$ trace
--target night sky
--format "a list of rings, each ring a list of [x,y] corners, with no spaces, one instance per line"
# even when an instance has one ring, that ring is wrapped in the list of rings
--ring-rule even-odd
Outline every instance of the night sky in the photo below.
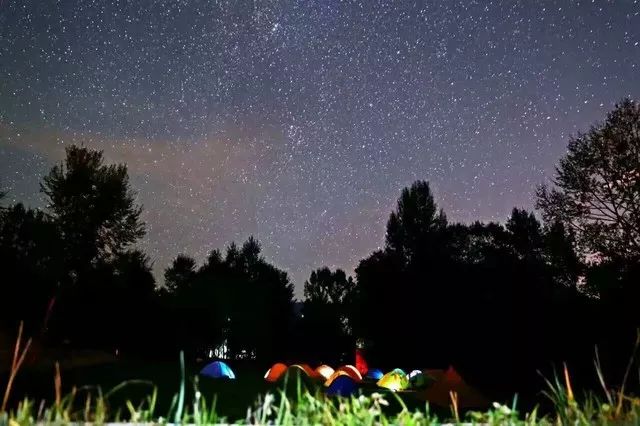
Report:
[[[569,138],[602,118],[623,97],[640,97],[640,4],[639,0],[599,1],[360,1],[204,1],[0,0],[0,185],[9,191],[9,201],[23,201],[32,206],[44,205],[37,184],[53,163],[63,157],[64,145],[74,142],[104,150],[108,161],[127,162],[149,230],[142,245],[153,261],[157,277],[176,254],[183,252],[202,260],[209,250],[255,235],[262,243],[266,258],[289,272],[299,291],[312,269],[325,265],[353,270],[359,260],[383,244],[385,222],[402,188],[417,179],[430,180],[438,201],[452,221],[505,220],[513,206],[532,208],[535,185],[548,179]]]

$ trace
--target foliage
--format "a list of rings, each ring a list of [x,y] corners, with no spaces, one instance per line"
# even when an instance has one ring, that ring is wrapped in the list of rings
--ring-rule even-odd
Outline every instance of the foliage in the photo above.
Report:
[[[305,349],[304,353],[300,354],[304,359],[327,363],[339,361],[337,355],[347,351],[352,352],[353,342],[349,320],[351,313],[355,284],[352,279],[339,269],[332,271],[326,266],[311,273],[309,280],[304,283],[304,294],[305,298],[302,312],[301,325],[302,343]]]
[[[29,333],[38,332],[44,326],[48,305],[64,272],[60,261],[61,245],[55,225],[43,212],[27,208],[20,203],[0,210],[0,259],[2,259],[2,278],[0,282],[0,289],[3,300],[12,300],[11,304],[6,302],[0,312],[0,319],[12,329],[16,326],[20,319],[26,320]]]
[[[203,265],[196,270],[195,260],[183,255],[178,256],[165,272],[166,281],[162,296],[164,306],[174,314],[169,317],[172,324],[166,324],[167,330],[173,330],[176,342],[195,351],[212,349],[224,344],[230,357],[235,358],[259,356],[263,359],[270,359],[286,349],[286,337],[290,334],[293,317],[293,288],[286,273],[269,264],[261,255],[260,244],[251,236],[239,249],[234,243],[228,245],[224,258],[218,250],[212,251]],[[186,337],[182,331],[186,329],[191,330]]]
[[[65,162],[53,167],[41,184],[41,190],[47,197],[48,202],[47,209],[59,229],[64,248],[65,259],[70,270],[76,274],[82,273],[95,261],[105,261],[120,253],[134,243],[145,234],[145,227],[140,218],[142,207],[135,205],[135,194],[131,191],[126,164],[105,165],[102,151],[93,150],[80,146],[73,145],[66,148]]]
[[[559,220],[568,225],[576,234],[585,251],[599,255],[610,260],[623,259],[636,262],[640,259],[640,105],[626,98],[608,115],[605,123],[592,127],[588,133],[580,134],[569,142],[568,151],[558,165],[551,190],[543,185],[538,190],[538,205],[543,211],[547,220]]]

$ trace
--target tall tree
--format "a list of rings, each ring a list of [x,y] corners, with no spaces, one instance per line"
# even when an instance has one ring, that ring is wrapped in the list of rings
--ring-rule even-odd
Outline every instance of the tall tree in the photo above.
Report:
[[[186,255],[180,254],[173,261],[170,267],[165,269],[164,276],[165,281],[164,283],[163,290],[170,293],[174,293],[187,286],[192,285],[196,274],[196,263],[194,259]]]
[[[456,293],[449,276],[451,271],[451,258],[446,215],[436,204],[428,182],[416,181],[408,188],[403,189],[397,203],[397,208],[390,215],[387,225],[385,249],[361,261],[356,270],[360,311],[365,318],[355,324],[359,337],[370,339],[375,348],[370,348],[370,353],[376,353],[383,359],[391,360],[396,355],[395,343],[402,341],[405,345],[421,344],[413,337],[420,334],[424,323],[434,323],[444,317],[447,308],[441,302]],[[431,334],[436,340],[448,338],[443,328],[433,328]],[[428,352],[435,357],[444,357],[436,352],[449,347],[443,340],[441,345]],[[420,352],[412,351],[417,358]]]
[[[545,184],[537,189],[538,207],[542,209],[548,222],[559,220],[574,231],[583,249],[605,259],[640,262],[640,104],[626,98],[608,114],[605,123],[593,126],[588,132],[570,140],[567,154],[561,159],[556,171],[551,190]]]
[[[27,328],[33,333],[41,331],[46,318],[48,305],[63,272],[60,260],[61,248],[56,227],[41,211],[26,208],[20,203],[0,210],[0,261],[2,265],[0,273],[0,298],[6,302],[0,310],[0,317],[12,330],[19,320],[24,320]]]
[[[303,316],[302,320],[304,341],[307,352],[306,358],[315,357],[316,362],[339,362],[338,355],[349,349],[351,325],[349,319],[352,297],[355,286],[351,277],[347,278],[346,274],[340,269],[332,271],[326,266],[311,273],[310,278],[304,284],[304,294],[305,298],[302,312]]]
[[[48,199],[47,209],[60,230],[67,266],[74,279],[98,260],[107,260],[124,251],[145,234],[145,224],[140,220],[141,207],[135,203],[135,196],[130,187],[127,168],[125,164],[108,165],[104,164],[103,152],[73,145],[66,148],[66,156],[64,162],[53,167],[41,184],[41,189]]]
[[[404,188],[398,201],[396,211],[391,213],[387,224],[386,241],[386,249],[400,257],[406,264],[414,261],[429,246],[425,244],[426,240],[445,229],[447,224],[446,216],[442,209],[438,209],[428,182],[424,181],[416,181],[408,188]]]

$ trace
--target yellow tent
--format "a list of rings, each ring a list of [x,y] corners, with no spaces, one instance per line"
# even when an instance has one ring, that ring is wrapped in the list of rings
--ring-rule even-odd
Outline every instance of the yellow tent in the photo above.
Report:
[[[409,380],[407,376],[403,371],[399,369],[395,369],[390,372],[386,373],[377,383],[378,386],[384,388],[394,391],[399,391],[407,389],[409,385]]]

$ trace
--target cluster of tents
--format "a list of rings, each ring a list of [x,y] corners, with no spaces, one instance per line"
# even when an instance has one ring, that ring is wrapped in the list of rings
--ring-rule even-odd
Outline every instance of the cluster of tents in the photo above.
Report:
[[[407,374],[401,369],[397,368],[385,373],[378,369],[368,369],[364,371],[351,365],[345,365],[336,369],[324,364],[314,369],[306,364],[295,364],[288,366],[282,363],[275,363],[264,375],[265,380],[272,383],[280,382],[287,377],[301,377],[322,383],[325,389],[326,394],[332,396],[349,396],[355,393],[361,388],[380,388],[395,392],[413,392],[417,398],[442,406],[447,407],[451,404],[451,398],[455,396],[458,407],[481,407],[487,405],[488,401],[464,381],[452,366],[445,370],[414,370]],[[217,379],[235,379],[235,374],[227,364],[221,361],[216,361],[204,367],[201,371],[201,375]]]
[[[314,369],[306,364],[294,364],[290,366],[280,363],[276,363],[266,372],[264,379],[270,382],[277,382],[281,380],[288,374],[303,375],[310,379],[323,382],[327,395],[350,396],[363,387],[376,387],[395,392],[413,392],[417,398],[445,407],[450,406],[452,394],[456,397],[458,407],[481,407],[487,405],[488,401],[478,392],[466,383],[451,365],[447,370],[414,370],[407,374],[401,369],[397,368],[385,373],[378,369],[368,369],[364,371],[351,365],[345,365],[335,369],[327,365],[321,365]]]

